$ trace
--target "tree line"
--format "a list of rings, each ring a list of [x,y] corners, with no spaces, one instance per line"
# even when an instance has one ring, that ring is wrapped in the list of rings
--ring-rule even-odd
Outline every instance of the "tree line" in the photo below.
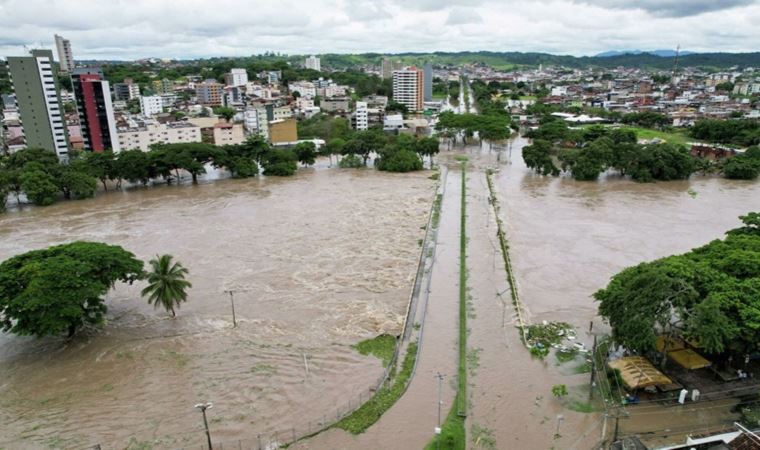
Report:
[[[468,113],[460,114],[456,114],[450,111],[446,111],[439,114],[436,129],[440,136],[450,141],[453,140],[456,144],[457,138],[461,136],[463,144],[466,138],[473,137],[476,132],[481,142],[486,141],[490,142],[507,139],[511,133],[509,116],[492,114],[488,115]]]
[[[745,225],[727,232],[724,240],[717,240],[684,254],[667,257],[628,268],[613,276],[607,286],[593,294],[599,304],[599,314],[611,324],[614,340],[630,350],[643,354],[654,352],[658,335],[677,336],[698,344],[699,349],[716,360],[725,361],[732,357],[736,361],[743,361],[745,356],[760,351],[760,247],[760,213],[752,212],[740,218]]]
[[[760,121],[754,120],[728,119],[730,120],[702,120],[698,121],[690,128],[689,132],[692,137],[705,141],[718,143],[735,145],[743,147],[760,145]]]
[[[227,170],[235,178],[248,178],[262,173],[268,176],[290,176],[296,173],[299,163],[308,166],[315,164],[317,156],[343,155],[351,158],[340,167],[365,167],[372,154],[379,154],[377,169],[389,171],[421,170],[424,156],[431,159],[438,151],[438,138],[412,138],[408,136],[390,137],[378,129],[357,132],[340,132],[318,151],[313,142],[301,142],[290,148],[273,148],[260,136],[253,136],[241,144],[218,146],[201,143],[153,144],[149,151],[127,150],[117,153],[109,152],[72,152],[68,161],[62,163],[53,152],[40,149],[24,149],[0,158],[0,211],[4,211],[9,194],[13,194],[18,205],[23,192],[31,203],[42,206],[50,205],[59,199],[80,199],[94,197],[99,181],[106,192],[112,182],[118,190],[125,182],[146,186],[153,180],[162,180],[168,184],[181,181],[181,172],[188,173],[196,184],[200,175],[205,174],[207,165]]]
[[[0,330],[20,335],[30,335],[38,337],[66,334],[71,337],[83,326],[103,326],[107,311],[104,296],[117,282],[132,283],[141,280],[147,280],[147,286],[141,291],[141,295],[157,308],[161,305],[174,317],[181,304],[187,301],[187,290],[193,285],[185,279],[189,271],[169,255],[157,256],[149,262],[151,271],[143,271],[144,263],[122,247],[103,243],[78,241],[17,255],[0,263]]]
[[[219,146],[202,143],[153,144],[147,153],[140,150],[126,150],[116,154],[112,152],[72,152],[67,162],[61,162],[55,154],[49,151],[31,148],[0,157],[0,208],[5,209],[5,201],[9,193],[14,194],[18,203],[23,192],[28,200],[37,205],[50,205],[60,198],[69,199],[80,199],[94,196],[98,180],[107,192],[109,182],[115,182],[117,190],[126,181],[135,184],[147,185],[151,180],[163,179],[168,185],[181,179],[180,170],[189,173],[194,184],[198,182],[198,176],[206,173],[206,165],[227,169],[235,179],[258,175],[261,167],[265,175],[285,176],[295,174],[299,162],[308,165],[313,164],[317,154],[313,143],[302,143],[292,149],[274,149],[257,135],[240,144]]]
[[[760,151],[755,147],[748,149],[744,154],[713,163],[691,155],[689,149],[682,146],[667,143],[649,144],[638,144],[635,132],[631,130],[597,126],[571,130],[563,120],[552,120],[543,124],[537,129],[529,131],[526,136],[533,139],[532,144],[523,148],[523,158],[527,166],[542,175],[558,176],[563,171],[569,172],[574,179],[586,181],[596,180],[601,173],[611,169],[640,182],[686,179],[697,171],[713,171],[721,173],[727,178],[742,179],[754,179],[760,175]]]

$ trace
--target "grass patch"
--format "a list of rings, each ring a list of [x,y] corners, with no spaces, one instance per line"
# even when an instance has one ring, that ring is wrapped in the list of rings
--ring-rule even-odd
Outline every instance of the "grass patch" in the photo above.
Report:
[[[379,420],[383,413],[387,411],[401,396],[404,392],[411,375],[417,352],[417,342],[411,342],[408,347],[407,352],[399,372],[394,378],[377,391],[373,397],[358,409],[334,425],[335,427],[340,428],[353,434],[358,434],[362,433]]]
[[[436,450],[438,447],[437,442],[440,438],[440,449],[449,450],[461,450],[466,448],[465,418],[459,415],[457,409],[459,402],[459,398],[462,394],[460,391],[456,396],[455,401],[444,422],[441,428],[441,434],[433,439],[425,446],[425,450]]]
[[[461,166],[461,202],[460,225],[460,268],[459,291],[459,356],[458,379],[458,411],[459,415],[466,415],[467,409],[467,371],[466,367],[467,363],[467,274],[466,251],[467,238],[466,231],[466,163],[462,161]]]
[[[373,355],[382,361],[384,367],[389,364],[395,350],[396,344],[396,338],[387,334],[383,334],[371,339],[365,340],[358,343],[354,347],[361,355]]]
[[[482,427],[474,423],[471,427],[471,440],[475,448],[480,448],[490,450],[496,450],[496,441],[493,435],[493,431],[486,427]]]
[[[468,157],[464,155],[455,155],[454,158],[457,161],[462,162],[466,162],[468,161]]]
[[[573,374],[583,374],[590,373],[592,369],[591,364],[589,361],[584,361],[584,362],[577,366],[573,368]]]
[[[437,194],[434,203],[432,220],[433,228],[437,228],[439,226],[441,213],[442,198],[442,194]]]
[[[250,372],[254,374],[269,376],[273,375],[276,371],[275,367],[271,365],[263,363],[258,363],[251,367]]]
[[[578,354],[578,351],[574,348],[570,348],[568,349],[559,349],[555,352],[555,356],[559,363],[564,363],[569,362],[574,360]]]
[[[578,412],[583,413],[591,413],[595,411],[594,406],[589,403],[576,400],[572,400],[566,405],[567,409]]]

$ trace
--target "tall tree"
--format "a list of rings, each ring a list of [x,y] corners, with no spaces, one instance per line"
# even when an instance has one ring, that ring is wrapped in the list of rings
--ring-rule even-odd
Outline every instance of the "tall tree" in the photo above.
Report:
[[[165,254],[152,259],[149,263],[152,269],[147,276],[148,286],[141,291],[142,296],[148,296],[148,303],[153,304],[156,309],[159,306],[163,306],[167,312],[171,312],[172,317],[176,317],[175,306],[178,310],[182,302],[187,301],[187,289],[193,286],[189,281],[184,280],[189,271],[178,262],[173,262],[173,256]]]
[[[74,242],[40,250],[36,250],[12,257],[0,264],[0,326],[3,330],[22,335],[33,335],[38,337],[67,333],[70,337],[85,324],[101,325],[107,309],[102,296],[118,281],[130,283],[142,277],[143,263],[121,247],[93,242]]]

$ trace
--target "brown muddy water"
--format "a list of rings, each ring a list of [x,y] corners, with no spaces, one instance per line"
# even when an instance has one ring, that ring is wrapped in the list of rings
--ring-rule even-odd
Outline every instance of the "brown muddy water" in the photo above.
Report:
[[[304,427],[369,388],[383,372],[379,360],[359,355],[351,346],[359,340],[400,331],[414,273],[433,191],[429,173],[395,175],[372,171],[302,170],[295,178],[279,179],[222,180],[197,186],[171,186],[107,193],[90,200],[62,202],[46,208],[29,207],[0,216],[0,261],[20,252],[75,240],[92,240],[121,245],[146,261],[158,253],[171,253],[188,268],[193,286],[175,321],[138,297],[143,284],[120,285],[108,294],[108,324],[101,330],[87,330],[70,341],[54,337],[40,340],[0,334],[0,448],[82,448],[99,443],[105,448],[122,448],[147,442],[159,448],[174,448],[204,443],[201,416],[192,406],[204,400],[215,403],[208,415],[215,441],[236,441],[269,432]],[[224,289],[234,289],[238,328],[232,328],[230,303]]]
[[[526,140],[517,138],[512,147],[511,164],[503,165],[495,181],[498,186],[520,295],[533,322],[563,318],[583,328],[595,317],[596,305],[591,296],[595,291],[606,286],[610,277],[625,267],[673,254],[682,253],[724,236],[725,231],[742,225],[737,216],[760,210],[760,182],[731,180],[715,176],[694,176],[688,181],[638,183],[612,175],[601,177],[599,183],[577,182],[568,177],[552,178],[535,175],[525,167],[520,151]]]

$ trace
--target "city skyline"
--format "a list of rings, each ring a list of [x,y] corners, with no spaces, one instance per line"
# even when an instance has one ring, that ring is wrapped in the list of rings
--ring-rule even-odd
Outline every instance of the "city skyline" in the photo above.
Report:
[[[0,14],[16,26],[0,29],[0,56],[26,55],[25,48],[54,48],[53,34],[64,35],[75,49],[75,58],[127,60],[146,58],[190,59],[223,56],[244,56],[271,51],[290,54],[359,53],[391,53],[445,51],[506,51],[541,52],[579,56],[591,55],[610,50],[648,50],[681,48],[696,52],[749,52],[759,50],[752,44],[760,41],[760,30],[752,25],[760,22],[760,3],[755,0],[732,0],[723,2],[687,1],[550,0],[497,2],[486,0],[412,1],[386,0],[382,2],[330,0],[276,3],[256,2],[252,5],[235,0],[210,3],[204,0],[185,2],[181,10],[164,1],[138,1],[126,4],[87,1],[67,2],[2,0]],[[238,14],[249,9],[251,14]]]

